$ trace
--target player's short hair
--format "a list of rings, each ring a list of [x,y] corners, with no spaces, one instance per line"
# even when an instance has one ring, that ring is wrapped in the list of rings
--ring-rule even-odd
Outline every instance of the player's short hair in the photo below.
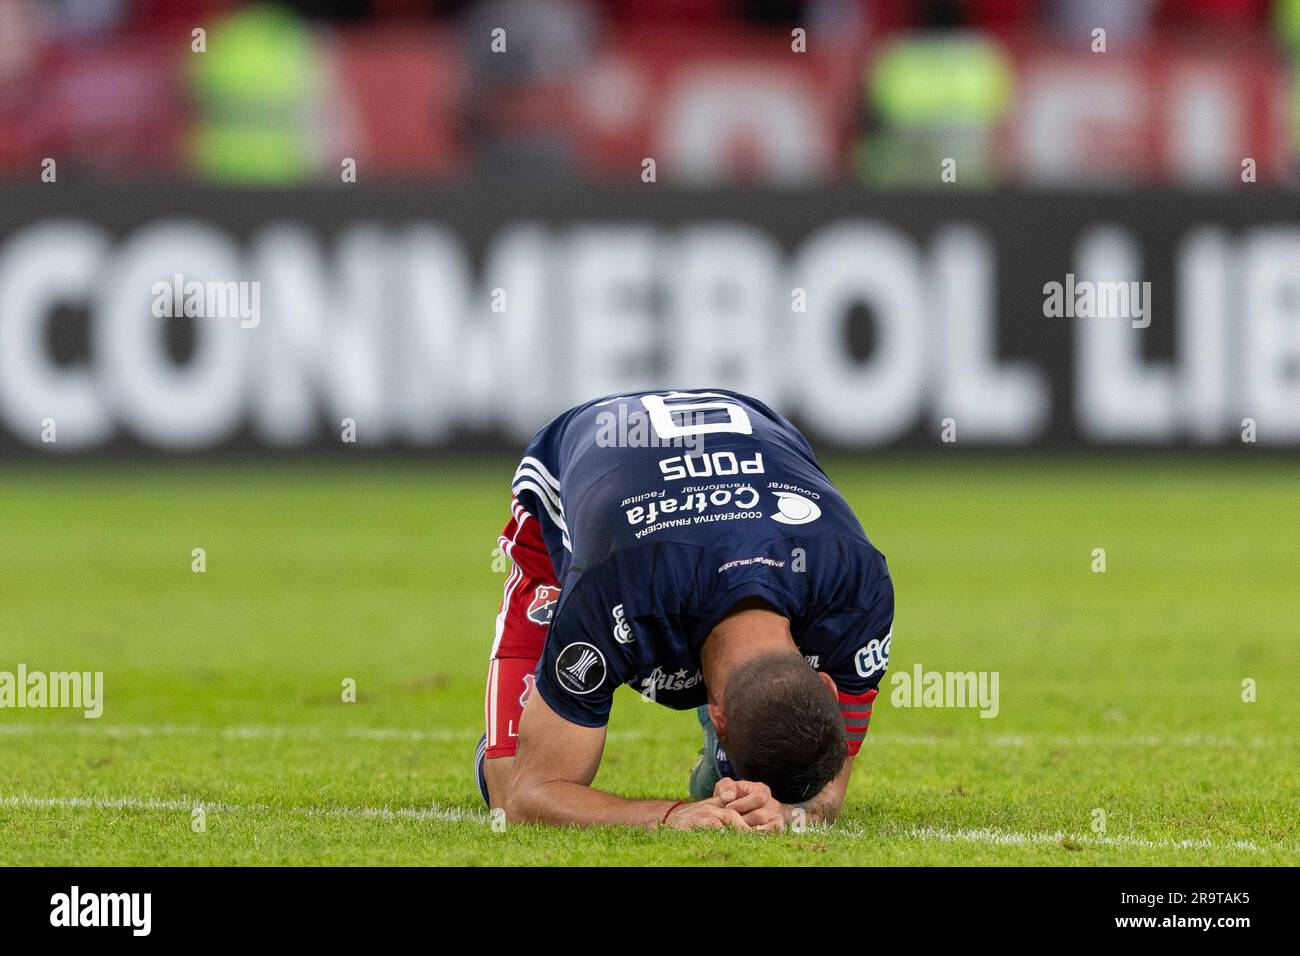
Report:
[[[817,795],[840,771],[847,754],[846,731],[837,701],[817,674],[801,655],[781,652],[762,655],[739,665],[727,679],[723,701],[726,735],[723,745],[730,763],[743,778],[768,784],[774,797],[782,803],[798,803]]]

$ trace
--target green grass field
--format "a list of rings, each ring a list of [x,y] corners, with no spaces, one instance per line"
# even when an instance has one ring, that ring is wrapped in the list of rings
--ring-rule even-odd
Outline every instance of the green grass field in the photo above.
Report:
[[[0,670],[103,670],[106,704],[101,720],[47,710],[0,709],[0,864],[1300,864],[1300,482],[1295,461],[950,459],[882,456],[826,463],[892,568],[898,600],[891,669],[999,671],[1000,715],[982,720],[975,710],[894,708],[885,682],[841,822],[834,828],[778,835],[491,828],[471,780],[471,755],[482,726],[482,681],[504,574],[492,568],[495,537],[507,514],[511,463],[209,466],[10,466],[0,477]],[[626,795],[681,797],[700,742],[693,714],[668,711],[621,690],[598,785]],[[191,549],[206,549],[207,573],[191,572]],[[1092,549],[1106,549],[1107,572],[1092,573]],[[356,679],[357,702],[340,701],[343,679]],[[204,804],[207,830],[194,833],[191,809]],[[1257,701],[1242,702],[1244,679],[1256,680]],[[1106,811],[1105,833],[1093,831],[1095,808]]]

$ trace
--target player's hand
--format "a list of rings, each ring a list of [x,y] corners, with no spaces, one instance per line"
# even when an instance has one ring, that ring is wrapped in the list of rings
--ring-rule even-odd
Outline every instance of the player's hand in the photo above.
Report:
[[[752,829],[739,812],[724,806],[722,801],[716,797],[701,801],[683,803],[674,808],[667,817],[663,824],[670,828],[683,830],[700,829],[731,829],[745,831]]]
[[[750,828],[765,832],[785,830],[785,818],[782,805],[772,795],[769,787],[761,782],[736,780],[724,776],[715,786],[714,799],[720,800],[725,807],[738,813]]]

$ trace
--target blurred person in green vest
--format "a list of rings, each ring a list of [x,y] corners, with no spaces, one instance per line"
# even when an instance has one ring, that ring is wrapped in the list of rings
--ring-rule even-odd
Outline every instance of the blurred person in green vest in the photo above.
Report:
[[[990,35],[969,31],[944,33],[927,31],[910,34],[888,43],[868,66],[865,81],[868,123],[854,150],[857,179],[879,187],[954,185],[978,188],[992,186],[997,178],[993,135],[997,124],[1008,112],[1013,88],[1012,66],[999,43]]]
[[[205,52],[191,51],[190,79],[197,113],[190,146],[193,165],[201,178],[228,183],[290,184],[309,179],[321,166],[325,131],[323,103],[325,70],[317,41],[308,26],[293,12],[276,6],[255,6],[227,15],[206,31]]]
[[[1273,13],[1275,35],[1289,54],[1291,63],[1290,105],[1291,153],[1292,177],[1300,176],[1300,0],[1277,0]]]

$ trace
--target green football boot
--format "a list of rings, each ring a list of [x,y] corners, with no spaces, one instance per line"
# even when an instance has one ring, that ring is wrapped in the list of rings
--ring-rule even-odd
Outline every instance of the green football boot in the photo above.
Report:
[[[708,707],[703,705],[696,709],[697,718],[704,731],[704,746],[700,751],[699,758],[689,776],[689,793],[691,801],[700,801],[713,796],[715,786],[721,778],[716,761],[716,755],[718,747],[718,739],[708,714]]]

